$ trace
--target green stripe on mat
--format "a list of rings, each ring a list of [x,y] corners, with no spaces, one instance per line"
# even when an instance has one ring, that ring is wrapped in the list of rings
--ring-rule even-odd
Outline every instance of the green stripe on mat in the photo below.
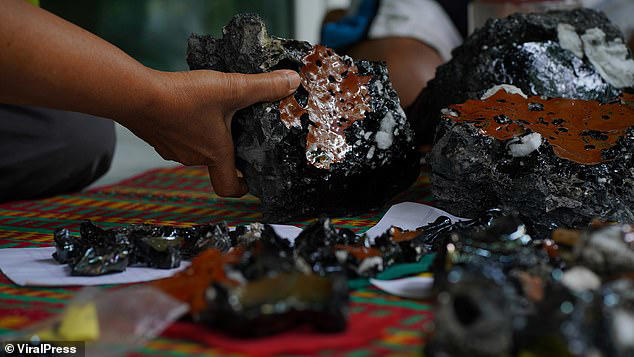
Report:
[[[0,249],[2,249],[14,247],[19,243],[24,244],[26,243],[38,245],[45,247],[49,247],[52,246],[53,242],[53,238],[51,236],[51,241],[46,242],[42,242],[26,241],[23,238],[22,240],[18,239],[5,238],[1,238],[2,241],[5,241],[16,242],[16,244],[11,244],[11,246],[5,246],[3,245]],[[29,246],[31,247],[25,247],[28,248],[37,248],[35,247]]]
[[[0,303],[0,309],[10,309],[14,310],[21,309],[25,310],[33,308],[33,306],[27,303],[21,304],[14,304],[16,303],[9,304],[5,304],[1,302]],[[64,307],[48,307],[38,306],[38,311],[43,311],[48,312],[53,314],[58,313],[64,310]]]
[[[17,301],[31,301],[46,302],[60,304],[64,304],[69,300],[67,299],[45,298],[45,297],[23,296],[16,295],[10,294],[0,293],[0,299],[12,300]]]
[[[48,292],[53,292],[72,295],[78,292],[76,290],[67,289],[59,288],[37,287],[30,287],[20,286],[12,284],[8,284],[0,283],[0,287],[19,288],[30,291],[36,291],[40,290]]]
[[[0,335],[4,334],[8,334],[14,332],[14,331],[9,329],[0,327]]]
[[[51,229],[38,228],[30,227],[24,227],[4,226],[0,226],[0,230],[9,231],[13,231],[29,233],[52,233]],[[2,238],[0,239],[4,239],[6,238]]]
[[[431,305],[408,300],[399,300],[397,301],[385,300],[381,298],[377,298],[357,297],[359,296],[351,296],[351,301],[359,303],[366,303],[387,306],[392,306],[412,309],[413,310],[423,311],[427,311],[431,309]]]
[[[422,347],[418,344],[403,344],[391,343],[383,341],[382,341],[377,344],[393,351],[404,352],[409,352],[420,351]]]

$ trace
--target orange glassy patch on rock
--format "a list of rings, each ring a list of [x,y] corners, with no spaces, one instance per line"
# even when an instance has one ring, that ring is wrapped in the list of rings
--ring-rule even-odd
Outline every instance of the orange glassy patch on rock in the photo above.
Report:
[[[621,103],[603,104],[597,101],[590,101],[558,98],[546,99],[539,97],[524,98],[518,94],[510,94],[500,89],[496,94],[484,100],[469,100],[462,104],[451,105],[449,111],[442,113],[445,119],[460,122],[470,123],[484,134],[500,140],[508,140],[530,131],[538,133],[552,146],[556,156],[579,163],[592,165],[604,162],[601,152],[614,146],[634,124],[634,107],[632,103],[634,96],[625,94]]]
[[[318,168],[329,169],[331,164],[341,161],[352,147],[346,143],[344,130],[358,120],[364,120],[366,112],[371,110],[369,104],[370,97],[367,86],[371,76],[358,76],[358,69],[353,63],[351,59],[336,55],[332,50],[318,44],[303,59],[304,64],[300,70],[301,84],[308,94],[308,100],[305,108],[299,104],[294,96],[290,96],[280,101],[279,107],[281,119],[287,128],[295,127],[302,128],[300,117],[307,114],[310,122],[306,143],[306,157],[310,164]]]
[[[233,283],[225,274],[224,265],[227,264],[236,263],[242,253],[242,249],[235,249],[229,253],[225,254],[215,249],[209,249],[204,251],[194,258],[191,265],[185,270],[177,274],[170,278],[159,280],[152,285],[180,301],[188,303],[190,307],[190,314],[194,316],[203,311],[207,305],[205,298],[205,292],[212,282],[218,282]]]
[[[380,256],[381,254],[379,250],[374,248],[369,248],[362,246],[357,246],[335,245],[335,249],[339,251],[345,251],[353,256],[358,260],[362,260],[366,258]]]
[[[406,231],[398,227],[392,227],[390,233],[391,231],[392,237],[392,241],[397,243],[411,240],[421,235],[423,233],[419,231]]]

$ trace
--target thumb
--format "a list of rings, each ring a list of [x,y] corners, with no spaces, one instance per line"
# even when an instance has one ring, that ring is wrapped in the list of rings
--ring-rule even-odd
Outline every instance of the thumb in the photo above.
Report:
[[[297,72],[290,70],[279,70],[268,73],[254,74],[234,74],[232,79],[235,90],[231,91],[231,95],[235,97],[230,100],[236,107],[235,109],[241,109],[250,105],[261,102],[271,102],[283,98],[292,94],[296,90],[300,83],[300,77]]]

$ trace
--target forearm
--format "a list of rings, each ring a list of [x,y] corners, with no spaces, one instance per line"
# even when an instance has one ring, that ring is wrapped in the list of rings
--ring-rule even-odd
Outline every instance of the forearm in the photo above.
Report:
[[[391,81],[400,98],[403,107],[409,107],[429,81],[434,77],[437,66],[444,62],[436,50],[420,41],[411,38],[397,37],[361,41],[347,50],[347,54],[355,58],[379,61],[385,61],[388,65]]]
[[[66,110],[82,112],[123,121],[154,106],[158,85],[154,79],[153,71],[144,66],[114,46],[94,35],[56,16],[20,0],[1,0],[0,5],[0,77],[2,81],[0,88],[0,103],[42,106]]]

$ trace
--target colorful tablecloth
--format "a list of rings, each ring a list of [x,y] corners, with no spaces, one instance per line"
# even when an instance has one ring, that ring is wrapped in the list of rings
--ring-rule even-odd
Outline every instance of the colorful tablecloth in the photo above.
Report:
[[[57,196],[40,200],[11,202],[0,205],[0,248],[40,247],[52,245],[52,233],[58,227],[68,227],[76,230],[83,220],[89,219],[105,227],[111,227],[136,223],[167,224],[185,226],[200,223],[225,221],[230,225],[259,221],[261,216],[258,211],[258,200],[252,196],[235,199],[223,199],[210,192],[209,180],[205,169],[188,167],[153,170],[114,185],[84,192]],[[362,356],[380,354],[417,355],[422,351],[423,331],[430,322],[430,308],[427,302],[402,299],[385,294],[371,287],[351,292],[351,320],[358,316],[382,318],[396,315],[377,337],[365,345],[352,348],[323,350],[320,354],[354,356]],[[59,312],[77,292],[79,288],[45,288],[21,287],[13,284],[0,273],[0,335],[15,331]],[[156,338],[133,354],[142,355],[187,356],[192,355],[236,355],[229,351],[201,343],[194,338],[188,338],[181,333],[176,333],[172,333]],[[386,210],[375,210],[353,217],[335,217],[332,222],[338,227],[345,227],[361,232],[377,223]],[[391,204],[405,201],[427,203],[431,200],[428,174],[422,173],[415,185],[395,199]],[[311,220],[289,222],[300,227]]]

